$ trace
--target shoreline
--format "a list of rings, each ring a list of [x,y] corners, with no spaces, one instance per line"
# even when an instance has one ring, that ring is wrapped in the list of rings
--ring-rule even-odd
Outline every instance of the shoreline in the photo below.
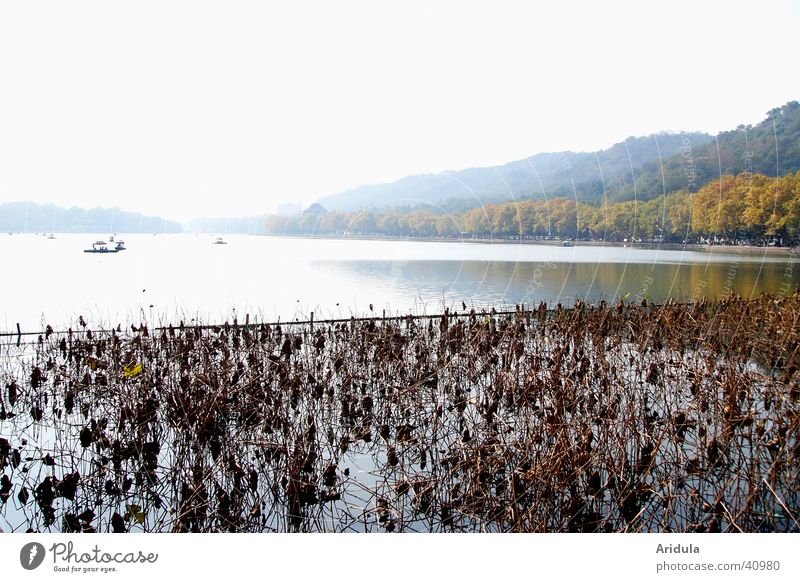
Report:
[[[646,242],[628,243],[604,241],[570,241],[573,245],[563,248],[589,247],[631,248],[651,250],[686,251],[713,253],[781,256],[796,256],[800,261],[800,247],[787,247],[740,245],[711,245],[692,243],[650,243]],[[249,236],[317,240],[351,240],[374,241],[453,243],[524,245],[532,245],[561,247],[563,242],[559,240],[510,239],[506,238],[452,238],[361,235],[314,235],[251,233],[234,233],[224,233],[222,236]],[[130,232],[121,232],[116,235],[162,235],[215,236],[215,233],[197,232],[138,233]],[[107,233],[56,233],[54,234],[75,235],[85,235],[89,237],[103,236]],[[44,233],[9,233],[7,234],[41,236]]]
[[[800,247],[766,247],[747,245],[717,245],[669,243],[621,243],[605,241],[572,241],[573,245],[563,248],[591,247],[634,248],[649,250],[687,251],[728,254],[769,255],[800,255]],[[513,239],[495,238],[450,238],[359,235],[304,235],[282,234],[263,234],[255,236],[262,236],[282,238],[318,240],[352,240],[375,241],[410,242],[461,243],[486,244],[510,244],[533,245],[562,247],[562,241],[554,240]]]

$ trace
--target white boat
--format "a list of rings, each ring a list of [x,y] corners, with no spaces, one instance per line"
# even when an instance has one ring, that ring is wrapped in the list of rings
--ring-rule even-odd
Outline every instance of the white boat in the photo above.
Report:
[[[85,253],[115,253],[119,251],[116,249],[110,249],[105,241],[97,241],[92,244],[92,248],[84,250]]]

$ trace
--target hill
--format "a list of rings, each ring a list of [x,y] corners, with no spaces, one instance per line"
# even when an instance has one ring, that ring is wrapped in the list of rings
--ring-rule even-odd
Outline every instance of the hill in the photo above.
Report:
[[[441,173],[410,176],[391,183],[361,186],[324,198],[320,202],[326,209],[347,211],[369,208],[415,207],[425,204],[451,207],[473,207],[514,198],[550,196],[554,193],[572,192],[572,185],[579,185],[584,196],[602,196],[603,183],[611,179],[619,180],[624,184],[626,175],[630,177],[631,168],[677,154],[688,144],[694,148],[713,139],[710,135],[700,133],[674,134],[664,133],[645,137],[631,137],[607,149],[594,152],[569,152],[543,153],[499,166],[476,168]]]
[[[539,199],[558,197],[570,197],[582,202],[598,204],[604,201],[649,200],[661,195],[683,189],[694,191],[723,176],[749,172],[775,177],[800,170],[800,103],[793,101],[767,112],[765,119],[757,125],[742,125],[713,137],[703,133],[658,134],[645,137],[632,137],[601,151],[544,153],[498,166],[410,176],[390,183],[360,186],[321,199],[320,203],[327,209],[337,211],[403,209],[426,207],[435,212],[440,208],[457,211],[512,199]]]
[[[181,232],[182,228],[179,223],[156,217],[147,216],[137,213],[124,211],[117,208],[100,208],[88,209],[73,207],[67,209],[52,205],[42,205],[30,202],[0,203],[0,232],[23,232],[98,233]]]
[[[624,242],[635,240],[649,242],[692,242],[711,241],[724,244],[747,244],[785,246],[796,246],[800,240],[800,171],[780,177],[771,177],[758,173],[729,174],[707,184],[694,193],[686,189],[646,201],[640,199],[597,205],[586,204],[567,197],[532,200],[507,201],[499,204],[487,204],[464,212],[434,213],[423,209],[405,212],[337,211],[299,216],[271,216],[266,223],[267,234],[283,235],[434,237],[453,240],[464,238],[497,239],[574,239],[588,241]]]
[[[607,182],[609,200],[621,201],[634,199],[648,200],[663,194],[682,189],[694,191],[723,176],[743,173],[760,174],[772,177],[784,176],[800,170],[800,103],[794,101],[768,112],[764,120],[755,126],[741,125],[735,129],[718,134],[715,139],[685,148],[680,152],[665,159],[661,165],[652,160],[644,163],[636,171],[636,190],[629,175],[621,175]],[[583,187],[582,192],[587,195],[591,188]]]

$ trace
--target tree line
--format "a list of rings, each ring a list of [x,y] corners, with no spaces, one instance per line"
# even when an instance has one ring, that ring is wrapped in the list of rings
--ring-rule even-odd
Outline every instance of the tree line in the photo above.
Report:
[[[138,213],[124,211],[118,208],[100,208],[88,209],[76,207],[64,208],[48,204],[44,205],[28,202],[0,203],[0,232],[28,232],[87,233],[118,232],[122,233],[155,232],[164,232],[175,233],[182,232],[181,224],[158,217],[146,216]]]
[[[292,216],[269,216],[265,228],[269,234],[395,236],[407,237],[546,238],[617,241],[655,241],[674,242],[712,240],[730,243],[746,241],[756,244],[777,241],[784,245],[797,239],[800,226],[800,172],[777,178],[745,172],[722,177],[694,192],[682,190],[647,201],[630,201],[593,205],[566,198],[543,200],[523,200],[487,205],[458,213],[437,213],[430,210],[399,212],[395,211],[321,212]]]

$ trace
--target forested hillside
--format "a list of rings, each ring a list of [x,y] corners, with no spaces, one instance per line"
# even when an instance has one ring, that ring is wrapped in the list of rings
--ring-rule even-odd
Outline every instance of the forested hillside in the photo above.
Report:
[[[797,238],[800,227],[800,172],[777,178],[745,172],[734,176],[725,176],[702,187],[696,192],[685,189],[647,201],[635,200],[596,205],[578,202],[573,198],[557,198],[549,200],[527,200],[486,205],[461,213],[435,213],[427,211],[375,213],[371,211],[310,213],[295,217],[273,216],[266,221],[269,234],[313,235],[377,235],[392,236],[510,238],[558,237],[585,240],[623,241],[628,240],[681,242],[714,239],[732,243],[746,241],[752,244],[765,244],[768,240],[788,245]]]
[[[607,182],[608,199],[618,201],[636,198],[646,200],[684,188],[695,190],[712,181],[726,175],[734,175],[744,172],[759,173],[769,176],[780,176],[800,170],[800,103],[795,101],[770,111],[762,122],[754,126],[740,126],[734,130],[720,133],[714,140],[684,148],[677,154],[667,158],[660,164],[656,161],[645,162],[636,172],[636,189],[629,175],[621,175]],[[591,189],[585,188],[587,194]]]
[[[540,154],[500,166],[407,177],[392,183],[361,186],[325,198],[320,201],[328,210],[347,211],[370,209],[376,211],[426,208],[432,211],[462,211],[491,203],[523,199],[540,200],[557,197],[566,197],[597,205],[606,201],[649,200],[683,189],[694,191],[723,176],[749,172],[775,177],[800,170],[800,103],[793,101],[767,112],[764,120],[755,126],[743,125],[714,137],[701,133],[659,134],[646,137],[630,138],[605,150],[586,153],[565,152]]]
[[[632,168],[680,153],[682,148],[698,146],[712,139],[710,135],[699,133],[673,134],[665,133],[646,137],[630,138],[607,149],[595,152],[572,152],[544,153],[500,166],[412,176],[391,183],[361,186],[322,199],[320,203],[330,210],[392,209],[417,207],[427,205],[449,208],[463,208],[524,197],[539,198],[573,193],[573,185],[578,186],[581,197],[602,198],[603,184],[613,179],[624,185],[630,178]]]
[[[121,210],[117,208],[100,208],[88,209],[73,207],[67,209],[51,205],[41,205],[29,202],[0,203],[0,232],[56,232],[73,233],[90,232],[94,233],[113,232],[129,233],[146,232],[181,232],[182,228],[179,223],[158,218]]]

